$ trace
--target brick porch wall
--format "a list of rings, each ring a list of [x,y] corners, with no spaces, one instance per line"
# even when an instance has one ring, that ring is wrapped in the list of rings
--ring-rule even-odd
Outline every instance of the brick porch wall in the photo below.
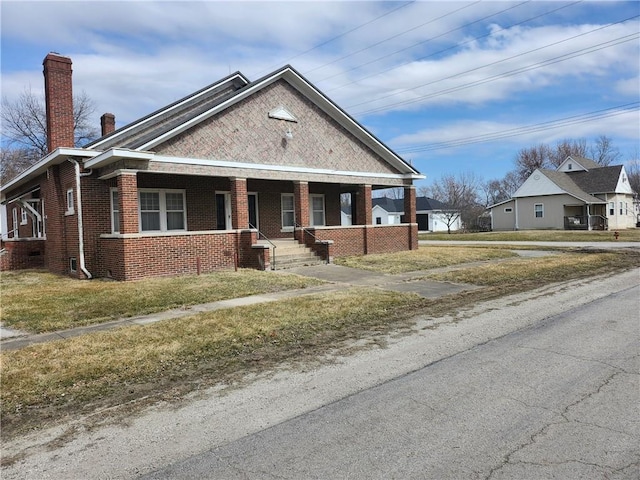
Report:
[[[0,256],[0,271],[5,271],[32,268],[40,268],[44,266],[45,240],[24,239],[24,240],[17,239],[2,242],[2,247],[4,250]]]
[[[396,252],[418,248],[417,241],[417,224],[399,224],[395,225],[375,225],[335,227],[313,227],[307,229],[319,240],[332,240],[333,243],[330,248],[330,256],[335,258],[344,256]],[[316,240],[309,235],[305,235],[305,244],[321,256],[325,256],[326,246],[316,244]]]
[[[236,232],[225,231],[153,236],[153,235],[128,238],[101,238],[99,242],[101,255],[99,268],[94,275],[98,277],[109,277],[119,280],[132,280],[148,277],[202,274],[222,270],[235,269],[238,261],[238,267],[260,269],[265,263],[264,250],[251,248],[256,239],[256,231],[245,230]],[[236,247],[239,253],[236,257]]]

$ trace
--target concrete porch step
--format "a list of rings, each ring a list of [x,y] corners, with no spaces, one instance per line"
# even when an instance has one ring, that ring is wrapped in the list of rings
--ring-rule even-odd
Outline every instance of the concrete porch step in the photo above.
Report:
[[[310,249],[293,239],[275,239],[270,242],[265,240],[259,240],[256,244],[264,245],[270,248],[270,254],[272,261],[272,265],[278,270],[303,266],[321,264],[325,262]],[[274,252],[274,245],[275,247],[275,255]]]

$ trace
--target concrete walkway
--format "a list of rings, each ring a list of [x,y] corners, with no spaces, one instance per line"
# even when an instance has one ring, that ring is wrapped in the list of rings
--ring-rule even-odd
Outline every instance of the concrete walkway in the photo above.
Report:
[[[0,331],[0,349],[5,350],[15,350],[29,345],[74,337],[89,333],[109,330],[123,326],[144,325],[160,321],[179,318],[199,313],[234,307],[258,304],[320,293],[343,290],[349,286],[361,286],[385,289],[401,292],[413,292],[426,298],[433,298],[475,288],[473,285],[460,285],[447,282],[440,282],[414,279],[424,276],[425,272],[414,272],[396,275],[383,274],[330,264],[295,268],[274,272],[280,274],[295,274],[319,279],[329,283],[314,287],[248,296],[164,311],[152,314],[119,319],[94,325],[41,334],[30,334],[2,327]]]
[[[343,290],[346,286],[360,286],[390,290],[400,292],[411,292],[430,299],[478,288],[475,286],[433,281],[422,279],[426,274],[483,264],[489,262],[474,262],[436,270],[420,271],[398,274],[384,274],[330,264],[295,268],[275,272],[281,274],[295,274],[315,278],[329,283],[323,285],[309,288],[249,296],[175,309],[142,316],[130,317],[94,325],[41,334],[30,334],[0,326],[0,350],[15,350],[29,345],[78,336],[89,333],[108,330],[124,326],[141,325],[227,308],[263,303],[319,293]],[[495,242],[495,244],[522,245],[547,247],[614,248],[640,248],[640,242],[601,242],[597,243],[575,242]],[[487,244],[487,241],[428,241],[420,240],[419,245],[456,244]],[[541,256],[555,254],[551,251],[537,250],[513,250],[521,256]],[[492,260],[493,263],[505,260]]]

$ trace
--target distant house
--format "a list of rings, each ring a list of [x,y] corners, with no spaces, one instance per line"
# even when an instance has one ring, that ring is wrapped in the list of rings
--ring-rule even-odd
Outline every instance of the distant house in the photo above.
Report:
[[[536,169],[510,199],[490,206],[491,224],[493,230],[557,229],[574,230],[597,230],[633,228],[636,224],[637,216],[634,194],[623,165],[603,167],[592,160],[576,156],[569,156],[556,170]]]
[[[43,61],[49,153],[40,162],[0,187],[0,200],[7,210],[7,238],[3,238],[0,256],[2,269],[44,266],[53,272],[83,279],[102,277],[124,280],[153,276],[204,273],[222,269],[245,268],[268,269],[274,250],[265,241],[299,242],[327,259],[338,256],[418,249],[414,180],[424,177],[288,65],[252,82],[239,71],[116,130],[113,114],[102,116],[102,137],[81,148],[74,147],[71,58],[51,53]],[[372,190],[402,187],[406,223],[369,228],[372,224]],[[352,208],[351,226],[342,227],[341,196],[350,195]]]
[[[428,197],[423,196],[421,197],[416,197],[416,219],[419,231],[441,232],[449,230],[448,225],[451,231],[458,231],[461,227],[460,212],[450,208],[441,202]],[[393,199],[386,197],[380,197],[372,199],[373,209],[372,217],[375,224],[398,224],[404,221],[403,199]]]

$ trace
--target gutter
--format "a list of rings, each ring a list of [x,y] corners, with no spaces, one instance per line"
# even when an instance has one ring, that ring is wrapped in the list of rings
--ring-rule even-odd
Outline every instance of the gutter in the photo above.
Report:
[[[85,261],[83,231],[83,225],[81,191],[81,176],[86,176],[91,174],[93,172],[88,172],[83,175],[80,172],[80,164],[78,160],[68,160],[74,164],[76,183],[76,191],[77,213],[79,244],[79,263],[81,271],[87,276],[88,280],[93,278],[92,274],[87,270]]]

